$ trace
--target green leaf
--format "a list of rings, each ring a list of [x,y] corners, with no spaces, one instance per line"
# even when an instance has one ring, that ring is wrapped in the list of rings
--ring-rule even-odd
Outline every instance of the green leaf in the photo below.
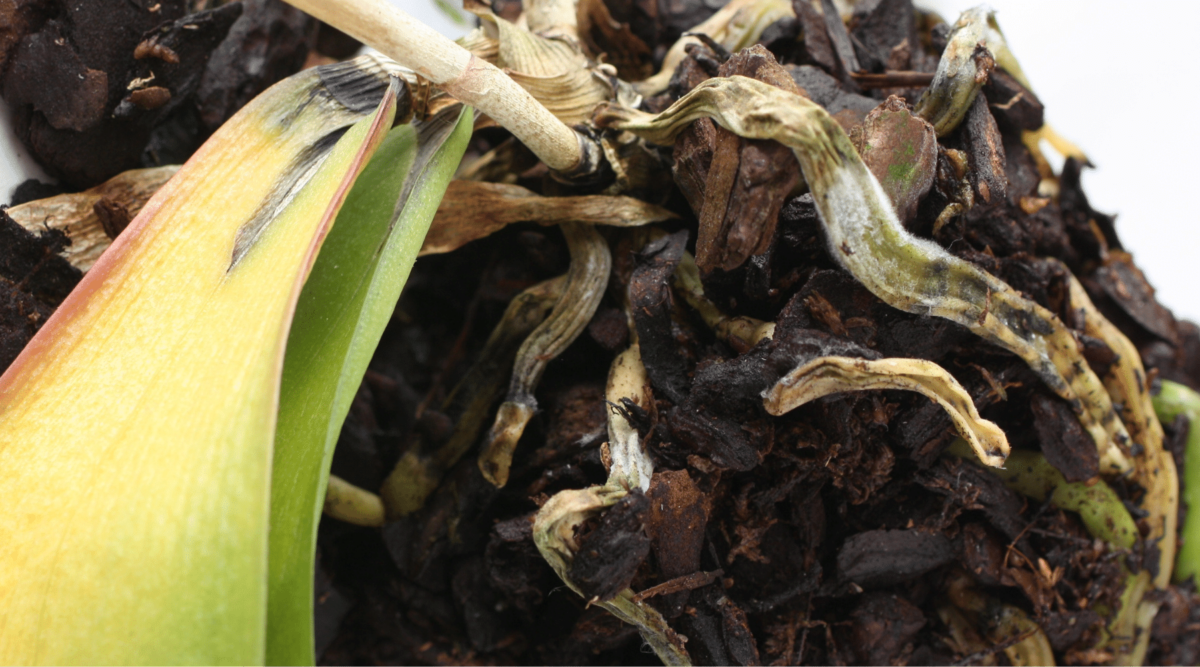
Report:
[[[392,312],[443,195],[463,155],[473,126],[473,112],[465,107],[447,117],[436,118],[417,128],[409,124],[393,129],[354,186],[322,250],[300,298],[285,358],[271,492],[267,664],[314,664],[312,612],[315,540],[334,447],[351,403]]]
[[[58,309],[0,380],[0,495],[6,500],[0,525],[0,664],[259,664],[265,655],[270,467],[280,378],[289,323],[306,274],[352,183],[393,123],[396,90],[375,59],[367,57],[300,73],[268,89],[227,122],[149,202]]]

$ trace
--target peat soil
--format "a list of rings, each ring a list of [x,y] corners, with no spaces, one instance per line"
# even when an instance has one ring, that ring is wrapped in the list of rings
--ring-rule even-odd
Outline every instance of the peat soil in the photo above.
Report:
[[[651,149],[662,176],[635,195],[679,214],[656,243],[626,231],[608,231],[614,266],[607,295],[584,333],[548,366],[536,392],[539,409],[519,442],[507,484],[498,490],[481,475],[475,448],[460,458],[420,509],[379,529],[324,519],[320,527],[316,607],[318,655],[323,664],[658,664],[636,631],[566,588],[533,546],[532,517],[555,492],[605,483],[605,384],[612,359],[630,343],[623,302],[644,304],[632,311],[654,396],[652,408],[631,414],[655,465],[653,482],[581,529],[572,577],[590,592],[659,587],[649,600],[682,636],[693,661],[702,664],[1008,664],[1003,646],[985,640],[976,652],[953,625],[951,592],[965,587],[1023,610],[1043,628],[1061,664],[1096,664],[1111,656],[1096,649],[1107,613],[1119,606],[1125,568],[1146,567],[1142,553],[1121,553],[1092,538],[1076,514],[1017,495],[981,466],[943,454],[957,434],[940,407],[914,392],[871,391],[830,395],[777,418],[765,413],[760,394],[785,372],[776,354],[786,346],[844,350],[855,357],[921,357],[950,371],[1016,448],[1039,451],[1071,481],[1095,479],[1098,457],[1069,409],[1017,358],[945,320],[899,312],[872,296],[830,257],[811,195],[795,193],[799,166],[778,144],[740,139],[699,120],[669,149]],[[828,109],[864,153],[875,151],[885,172],[892,165],[882,147],[899,135],[915,175],[896,205],[910,231],[999,276],[1074,327],[1064,272],[1045,258],[1058,258],[1080,279],[1099,309],[1135,343],[1151,376],[1200,388],[1200,327],[1172,317],[1121,245],[1113,217],[1093,210],[1080,187],[1081,162],[1069,158],[1059,175],[1046,174],[1020,137],[1042,125],[1042,105],[1013,76],[996,68],[961,128],[937,141],[910,113],[945,44],[948,27],[904,0],[862,2],[846,30],[825,22],[812,3],[796,1],[796,16],[769,26],[758,46],[733,55],[702,45],[691,47],[666,93],[645,103],[657,111],[711,75],[744,74],[796,89]],[[0,85],[22,135],[65,189],[85,188],[124,169],[179,160],[259,89],[302,65],[317,43],[319,27],[273,0],[206,8],[202,31],[193,5],[123,0],[121,47],[98,44],[57,0],[16,3],[21,35],[0,34]],[[456,425],[444,401],[473,365],[510,300],[525,288],[565,272],[571,257],[555,229],[516,225],[450,253],[419,260],[351,409],[334,458],[333,473],[365,489],[377,489],[412,443],[443,443]],[[0,214],[0,368],[7,365],[79,278],[57,253],[69,240],[57,234],[31,235]],[[630,79],[652,73],[673,40],[714,11],[702,0],[605,0],[616,33],[589,36]],[[748,347],[719,340],[668,280],[685,248],[696,256],[707,295],[726,313],[776,322],[776,338]],[[1200,597],[1190,581],[1162,592],[1148,660],[1160,664],[1200,663]],[[260,48],[283,63],[267,77],[229,71],[260,43],[253,34],[281,40]],[[547,195],[570,192],[531,160],[508,180]],[[168,93],[129,94],[154,58],[178,68],[154,71]],[[466,159],[512,143],[504,130],[477,131]],[[1115,359],[1111,348],[1081,334],[1089,364],[1100,374]],[[1187,422],[1163,424],[1181,470]],[[1113,485],[1133,510],[1143,491],[1132,484]],[[31,183],[18,198],[44,197],[49,191]],[[495,0],[497,14],[512,13],[519,2]]]

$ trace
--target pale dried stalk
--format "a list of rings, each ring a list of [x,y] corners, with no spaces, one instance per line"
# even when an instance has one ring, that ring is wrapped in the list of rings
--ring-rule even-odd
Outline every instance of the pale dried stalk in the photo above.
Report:
[[[1173,456],[1163,448],[1164,434],[1153,405],[1145,371],[1138,351],[1129,339],[1097,310],[1079,281],[1063,266],[1070,279],[1070,304],[1083,316],[1085,333],[1106,343],[1118,355],[1105,378],[1105,384],[1116,405],[1120,406],[1122,420],[1126,425],[1134,442],[1142,447],[1133,457],[1133,479],[1146,490],[1140,508],[1148,513],[1145,519],[1151,529],[1144,539],[1149,543],[1157,543],[1159,559],[1157,572],[1151,583],[1158,589],[1165,589],[1170,583],[1177,547],[1177,532],[1179,493],[1179,480]],[[1119,651],[1114,664],[1142,664],[1147,651],[1153,621],[1160,605],[1131,586],[1133,598],[1127,602],[1139,606],[1133,621],[1136,639],[1127,650]]]
[[[977,48],[986,45],[991,9],[985,6],[980,6],[961,13],[941,58],[933,81],[918,101],[914,112],[932,124],[938,137],[943,137],[957,128],[967,113],[987,78],[993,62],[989,53],[977,54]]]
[[[585,148],[578,134],[559,121],[527,92],[496,67],[474,56],[468,51],[385,0],[288,0],[292,5],[373,47],[432,82],[455,98],[482,111],[515,135],[552,169],[569,173],[585,164]]]
[[[401,457],[382,485],[380,490],[389,518],[399,518],[421,509],[430,494],[435,491],[446,473],[475,444],[495,402],[504,395],[516,354],[526,339],[545,319],[562,295],[566,284],[566,275],[561,275],[530,287],[513,298],[500,321],[493,330],[475,362],[441,405],[441,411],[456,422],[448,440],[443,443],[431,443],[420,434]]]
[[[1151,528],[1145,539],[1157,542],[1160,556],[1159,572],[1154,581],[1156,588],[1165,588],[1170,582],[1176,548],[1179,494],[1178,477],[1173,456],[1163,448],[1164,434],[1152,402],[1146,373],[1137,349],[1128,338],[1098,311],[1077,279],[1063,266],[1069,278],[1069,294],[1071,307],[1083,315],[1084,333],[1107,344],[1118,356],[1104,379],[1109,394],[1120,408],[1120,413],[1134,443],[1141,446],[1141,453],[1133,456],[1133,478],[1146,490],[1140,508],[1150,513],[1145,519]]]

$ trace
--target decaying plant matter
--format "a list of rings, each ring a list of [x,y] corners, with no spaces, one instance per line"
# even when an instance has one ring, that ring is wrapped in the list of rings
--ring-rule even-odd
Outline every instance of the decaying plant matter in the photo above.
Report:
[[[1133,664],[1200,660],[1200,596],[1195,589],[1200,522],[1180,496],[1200,503],[1200,441],[1189,425],[1200,409],[1200,327],[1174,320],[1121,247],[1112,218],[1091,209],[1078,183],[1085,155],[1044,123],[1043,108],[988,8],[969,9],[952,25],[906,1],[735,0],[716,10],[699,1],[471,0],[480,27],[453,45],[381,1],[296,0],[298,5],[397,59],[387,70],[408,80],[418,118],[470,103],[482,112],[458,178],[445,193],[415,271],[352,406],[336,452],[319,544],[318,647],[327,662],[462,662],[631,663],[654,655],[666,664]],[[89,228],[104,222],[113,183],[10,210],[26,228],[58,210]],[[1042,138],[1068,159],[1057,173],[1040,151]]]

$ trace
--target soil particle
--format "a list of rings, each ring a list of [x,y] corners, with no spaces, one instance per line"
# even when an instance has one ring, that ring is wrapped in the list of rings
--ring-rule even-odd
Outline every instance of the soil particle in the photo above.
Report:
[[[914,18],[916,13],[911,0],[877,0],[856,5],[851,21],[853,27],[851,35],[859,61],[865,70],[879,72],[888,67],[889,63],[907,65],[907,62],[893,63],[897,49],[909,50],[918,40]],[[891,69],[907,69],[904,67],[891,67]]]
[[[1157,302],[1154,296],[1154,290],[1146,280],[1144,274],[1132,263],[1132,259],[1127,253],[1112,253],[1108,261],[1092,274],[1091,279],[1120,309],[1147,332],[1174,346],[1178,345],[1177,323],[1171,312]]]
[[[685,357],[673,331],[672,315],[674,304],[670,280],[684,253],[689,232],[680,231],[648,244],[639,255],[639,261],[630,278],[628,292],[642,357],[651,385],[657,394],[678,405],[686,399],[688,381]]]
[[[903,583],[952,561],[955,555],[951,542],[942,535],[912,530],[876,530],[857,534],[847,539],[838,552],[837,560],[839,576],[864,588],[873,588]]]
[[[875,108],[867,115],[860,133],[851,136],[863,160],[883,187],[903,224],[914,218],[920,201],[929,191],[933,184],[937,158],[937,139],[932,125],[911,113],[901,98],[892,96],[883,104]]]
[[[813,5],[809,0],[793,0],[793,7],[800,26],[806,56],[808,61],[822,68],[827,72],[835,72],[837,67],[837,57],[827,31],[823,16]]]
[[[200,82],[195,106],[206,132],[212,132],[234,113],[266,88],[300,69],[309,53],[316,43],[317,21],[280,0],[242,0],[243,12],[229,30],[229,37],[214,50]],[[347,48],[327,39],[328,44],[344,53]],[[337,58],[339,53],[325,53]]]
[[[607,601],[628,587],[642,562],[650,554],[651,542],[644,529],[644,518],[650,507],[650,502],[640,489],[634,489],[605,512],[594,529],[579,538],[579,548],[570,567],[570,577],[588,600]]]
[[[851,613],[853,646],[861,664],[886,665],[906,663],[905,657],[913,652],[913,640],[926,623],[925,617],[921,610],[906,599],[894,594],[882,592],[871,592],[866,594]]]
[[[705,497],[686,470],[663,471],[654,475],[646,495],[649,502],[645,526],[654,557],[664,581],[692,574],[700,570],[708,513],[705,503]],[[689,597],[688,590],[660,597],[656,603],[668,618],[674,618],[681,612]]]
[[[589,330],[548,366],[536,397],[543,410],[529,422],[503,490],[483,480],[472,452],[453,463],[420,509],[375,531],[325,519],[319,531],[318,644],[322,663],[497,663],[640,664],[654,661],[636,630],[589,602],[633,588],[687,638],[689,657],[697,664],[949,664],[969,656],[952,654],[940,610],[951,576],[1029,614],[1043,628],[1061,663],[1096,659],[1107,610],[1117,609],[1127,573],[1154,559],[1153,545],[1120,552],[1092,538],[1076,514],[1026,500],[980,464],[943,455],[957,434],[941,407],[912,392],[870,391],[829,395],[776,418],[764,413],[761,392],[786,373],[820,356],[922,358],[946,368],[1018,449],[1039,450],[1070,479],[1094,479],[1095,453],[1067,405],[1049,393],[1021,360],[942,319],[894,311],[862,287],[831,258],[811,193],[798,196],[791,152],[771,142],[747,142],[702,119],[683,131],[673,149],[646,149],[647,156],[671,167],[675,187],[650,194],[680,217],[654,231],[608,230],[617,269]],[[901,0],[866,0],[843,26],[829,2],[795,1],[796,19],[771,26],[767,45],[731,54],[691,44],[667,91],[645,102],[657,110],[710,76],[745,73],[809,97],[852,131],[875,174],[910,178],[906,187],[889,191],[910,229],[1008,282],[1076,328],[1082,324],[1066,303],[1066,274],[1046,257],[1059,258],[1079,277],[1098,306],[1138,347],[1150,371],[1200,387],[1200,327],[1173,319],[1120,245],[1112,217],[1092,210],[1079,185],[1080,163],[1067,160],[1056,199],[1038,195],[1042,176],[1020,133],[1041,125],[1041,103],[1003,71],[995,70],[960,130],[938,143],[905,106],[920,91],[857,88],[856,70],[932,72],[949,29]],[[167,1],[152,14],[139,3],[79,0],[81,15],[101,13],[99,37],[63,17],[59,0],[0,2],[0,51],[13,67],[46,67],[47,76],[74,76],[72,92],[34,90],[32,69],[13,79],[27,131],[67,133],[80,161],[105,150],[96,129],[123,122],[134,162],[182,156],[247,99],[304,61],[318,35],[315,22],[276,0],[259,0],[197,18]],[[558,234],[517,226],[417,264],[352,406],[333,461],[335,475],[375,490],[405,451],[433,455],[462,420],[447,399],[472,367],[504,361],[479,358],[488,334],[515,293],[566,270],[568,254]],[[627,295],[655,401],[631,415],[656,468],[646,495],[636,491],[581,527],[570,576],[586,599],[564,587],[534,546],[531,523],[539,507],[556,492],[604,483],[605,381],[613,356],[631,342],[623,303]],[[32,235],[0,219],[0,360],[6,365],[79,278],[56,254],[67,241],[59,235]],[[589,4],[594,43],[625,44],[621,68],[652,69],[681,30],[709,16],[719,3],[706,0],[607,0]],[[727,344],[677,294],[672,276],[694,233],[706,296],[726,314],[775,322],[774,335],[753,346]],[[1149,655],[1152,662],[1195,663],[1200,601],[1190,584],[1163,590]],[[514,179],[541,195],[578,194],[546,179],[526,154],[516,177],[503,159],[483,180]],[[1104,342],[1079,335],[1087,362],[1102,375],[1116,357]],[[470,148],[475,158],[513,141],[502,130],[477,131]],[[1142,489],[1115,481],[1111,484],[1136,514]],[[1169,449],[1182,457],[1183,422],[1167,425]],[[965,207],[934,235],[933,223],[949,203]],[[496,1],[495,11],[516,19],[521,3]],[[116,234],[122,211],[104,209]],[[127,98],[121,119],[110,115]]]
[[[1061,399],[1042,392],[1035,392],[1030,403],[1033,414],[1034,425],[1042,451],[1048,462],[1061,472],[1068,482],[1082,482],[1096,477],[1099,472],[1099,456],[1092,438],[1085,432],[1068,404]]]
[[[715,130],[712,159],[708,164],[699,216],[700,223],[696,245],[696,262],[704,275],[716,269],[731,271],[739,267],[751,256],[766,252],[772,241],[780,209],[799,178],[799,166],[791,150],[773,141],[743,139],[722,127]],[[719,76],[741,75],[763,81],[792,92],[797,92],[796,84],[765,47],[757,45],[740,52],[721,65],[718,71]]]
[[[1034,131],[1040,129],[1044,122],[1044,107],[1034,93],[1025,87],[1006,71],[997,67],[991,71],[987,82],[982,89],[990,108],[998,121],[1026,131]]]
[[[80,272],[57,254],[70,243],[63,232],[49,230],[41,234],[34,234],[24,229],[0,209],[0,371],[7,368],[81,278]]]
[[[977,206],[975,214],[1005,202],[1007,185],[1006,160],[1002,137],[984,96],[980,95],[975,98],[961,128],[964,148],[969,160],[971,178]]]

